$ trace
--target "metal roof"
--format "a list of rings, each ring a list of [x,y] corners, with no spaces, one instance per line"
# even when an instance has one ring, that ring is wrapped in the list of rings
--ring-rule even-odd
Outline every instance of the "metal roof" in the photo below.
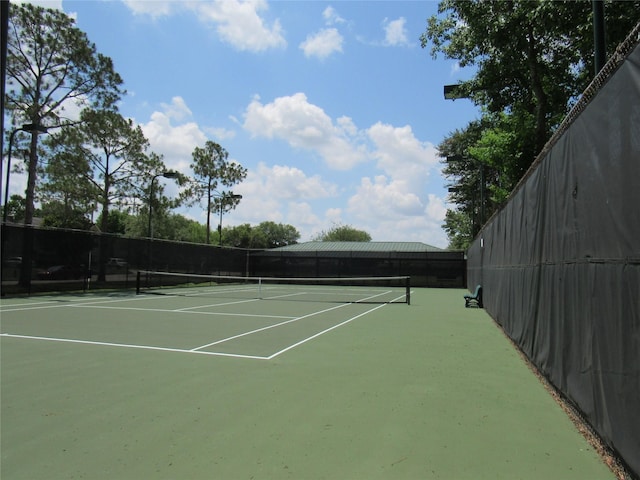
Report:
[[[311,242],[299,243],[273,249],[270,251],[293,252],[378,252],[436,252],[445,250],[420,242],[329,242],[313,241]]]

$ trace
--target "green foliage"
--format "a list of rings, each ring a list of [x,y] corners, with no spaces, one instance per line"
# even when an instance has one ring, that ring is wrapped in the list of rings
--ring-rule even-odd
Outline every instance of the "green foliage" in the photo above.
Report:
[[[222,233],[222,244],[224,245],[242,248],[262,249],[267,248],[267,240],[264,234],[264,232],[253,227],[249,224],[242,224],[237,226],[223,228]]]
[[[569,108],[569,100],[583,89],[576,72],[587,66],[592,59],[582,57],[577,45],[583,38],[575,34],[578,26],[588,21],[591,5],[586,2],[548,2],[540,0],[525,2],[472,2],[464,0],[445,0],[438,5],[443,18],[433,17],[429,18],[427,29],[421,38],[423,48],[432,42],[432,56],[442,52],[446,58],[457,60],[461,66],[475,66],[477,70],[473,78],[463,83],[461,89],[478,104],[486,107],[489,112],[527,112],[535,117],[534,129],[521,133],[535,138],[531,150],[523,153],[532,161],[548,139],[553,126],[560,122]]]
[[[120,234],[126,234],[128,226],[132,220],[133,215],[122,211],[114,210],[110,210],[106,222],[102,218],[103,214],[99,215],[96,221],[96,225],[106,225],[109,233]]]
[[[430,45],[432,57],[442,54],[463,66],[475,66],[476,72],[472,78],[457,85],[460,96],[469,98],[482,108],[482,119],[470,123],[464,130],[454,132],[439,145],[439,153],[444,158],[453,156],[462,157],[462,161],[447,163],[443,173],[450,179],[455,190],[450,197],[458,205],[457,214],[467,215],[472,225],[472,234],[478,231],[479,210],[485,210],[484,220],[505,201],[594,75],[593,61],[592,2],[555,2],[536,0],[524,2],[494,1],[443,0],[439,4],[439,15],[428,18],[426,32],[420,37],[423,48]],[[607,51],[610,55],[640,19],[640,2],[619,2],[605,1],[605,10],[607,37]],[[485,204],[480,206],[480,188],[484,192]],[[481,165],[485,184],[480,184]]]
[[[205,227],[196,221],[183,216],[184,215],[169,213],[166,209],[158,211],[158,216],[154,211],[153,237],[159,239],[197,243],[204,243],[206,236]],[[131,237],[146,237],[148,232],[148,216],[147,212],[135,215],[118,212],[117,213],[121,220],[124,220],[124,235]],[[112,211],[110,217],[116,212]]]
[[[321,241],[325,242],[336,241],[343,241],[366,242],[371,241],[371,236],[365,231],[359,230],[349,225],[336,225],[328,231],[323,231],[314,238],[314,241]]]
[[[223,229],[222,236],[223,244],[236,247],[244,248],[267,249],[280,247],[297,243],[300,237],[299,232],[291,225],[280,224],[270,221],[265,221],[254,227],[248,224],[244,224],[237,226]]]
[[[148,190],[140,187],[146,183],[150,186],[151,179],[165,168],[161,158],[153,153],[146,154],[148,142],[139,126],[134,126],[132,121],[123,117],[116,110],[96,110],[86,109],[81,112],[81,124],[66,127],[51,136],[45,141],[50,153],[50,160],[47,168],[44,189],[50,196],[60,195],[63,191],[67,198],[77,202],[82,201],[91,205],[99,205],[101,211],[99,225],[102,232],[112,232],[108,220],[111,206],[127,207],[129,202],[137,198],[143,203],[156,200],[162,188],[155,182],[153,199]],[[154,209],[160,209],[161,205],[154,205]]]
[[[43,218],[43,225],[47,227],[65,228],[70,229],[88,230],[91,226],[91,222],[86,210],[76,208],[70,204],[55,200],[41,205],[41,215]]]
[[[220,215],[236,207],[241,199],[235,198],[232,192],[217,192],[219,186],[231,187],[245,179],[248,171],[238,163],[228,161],[228,152],[220,145],[211,141],[206,141],[204,148],[198,147],[193,150],[191,167],[194,173],[194,177],[185,191],[185,199],[189,200],[191,204],[204,201],[207,214],[206,233],[206,244],[210,239],[210,218],[212,211],[219,211]]]
[[[93,183],[89,181],[89,168],[83,157],[68,156],[63,163],[58,156],[49,156],[50,160],[44,168],[41,175],[42,179],[37,197],[41,201],[45,225],[54,227],[65,228],[87,229],[91,227],[91,215],[95,209],[97,193]],[[46,146],[51,144],[49,140],[44,142]]]
[[[90,103],[99,108],[111,107],[123,93],[120,89],[123,79],[114,71],[111,59],[98,53],[94,44],[90,43],[85,34],[76,27],[73,19],[59,10],[42,8],[28,3],[11,3],[7,50],[7,80],[6,107],[13,120],[13,124],[29,123],[49,126],[61,124],[64,107],[72,102]],[[26,193],[25,222],[31,223],[34,211],[35,188],[38,170],[38,158],[37,153],[38,135],[33,134],[27,168],[28,173]]]
[[[472,223],[468,214],[455,210],[447,210],[444,227],[449,239],[448,248],[454,250],[466,250],[473,239]]]
[[[280,223],[277,224],[272,221],[266,221],[259,224],[256,228],[259,232],[261,232],[266,240],[266,245],[262,248],[275,248],[298,243],[301,234],[293,226]]]
[[[168,234],[167,239],[177,241],[181,241],[195,243],[205,243],[206,239],[206,227],[196,221],[178,214],[171,214],[167,219],[167,227],[166,231]]]
[[[497,114],[494,126],[485,129],[473,146],[469,146],[467,150],[468,156],[484,166],[484,178],[486,194],[487,218],[497,208],[504,204],[510,193],[525,172],[519,160],[522,156],[518,143],[518,134],[512,130],[513,124],[508,116],[504,114]]]
[[[6,209],[6,217],[9,222],[18,223],[24,220],[25,210],[25,202],[24,197],[15,194],[11,195],[6,205],[3,205],[3,219],[4,217],[4,212]]]

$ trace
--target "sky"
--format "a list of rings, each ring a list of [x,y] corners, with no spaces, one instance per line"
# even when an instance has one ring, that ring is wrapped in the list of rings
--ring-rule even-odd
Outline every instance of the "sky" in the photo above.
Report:
[[[436,1],[237,1],[142,1],[124,0],[78,1],[54,0],[32,2],[61,10],[73,17],[100,53],[111,57],[127,92],[119,106],[121,113],[141,126],[150,143],[150,150],[162,155],[167,168],[189,175],[193,149],[210,140],[220,144],[248,173],[245,180],[231,189],[244,197],[236,209],[223,215],[223,227],[248,223],[254,226],[264,221],[293,225],[301,234],[300,242],[308,241],[337,226],[346,225],[368,232],[374,241],[422,242],[445,249],[449,241],[442,227],[448,205],[447,184],[435,147],[450,133],[478,117],[479,111],[469,100],[445,101],[442,86],[470,78],[472,72],[441,56],[433,60],[429,48],[421,49],[419,37],[426,30],[427,18],[437,13]],[[206,224],[206,210],[199,205],[174,211]],[[173,180],[161,178],[167,197],[179,193]],[[11,184],[11,193],[20,193],[20,179]],[[218,215],[212,215],[211,225],[218,225]]]

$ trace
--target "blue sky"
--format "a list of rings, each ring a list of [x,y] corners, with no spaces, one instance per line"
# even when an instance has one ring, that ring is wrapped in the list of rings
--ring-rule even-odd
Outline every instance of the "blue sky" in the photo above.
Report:
[[[55,1],[36,3],[61,9],[73,17],[101,53],[111,57],[128,93],[120,104],[121,113],[142,127],[153,151],[163,155],[167,167],[189,174],[192,150],[212,139],[229,151],[229,157],[249,170],[246,180],[232,189],[244,197],[237,209],[224,215],[223,226],[270,221],[294,225],[305,242],[336,225],[349,225],[370,233],[374,241],[418,241],[445,248],[448,242],[442,225],[447,207],[446,185],[434,147],[449,133],[477,117],[479,112],[468,100],[445,101],[442,86],[470,77],[470,72],[459,69],[454,61],[431,58],[430,50],[420,48],[419,37],[426,27],[426,19],[437,12],[437,2],[422,1],[174,1]],[[206,217],[202,206],[177,211],[204,224]],[[172,181],[163,179],[167,196],[178,192]]]

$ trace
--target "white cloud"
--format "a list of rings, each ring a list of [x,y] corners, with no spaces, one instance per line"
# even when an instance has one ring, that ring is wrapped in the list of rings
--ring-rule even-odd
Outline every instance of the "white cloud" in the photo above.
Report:
[[[173,97],[171,104],[162,104],[162,110],[153,112],[149,122],[141,124],[144,134],[149,141],[152,151],[163,155],[168,168],[187,173],[188,167],[191,162],[191,155],[195,147],[204,145],[207,139],[200,127],[194,121],[185,121],[192,117],[191,111],[181,97]]]
[[[163,103],[161,105],[166,115],[171,118],[177,120],[182,120],[188,118],[192,116],[192,112],[186,104],[186,103],[182,97],[176,96],[172,98],[171,104],[167,104]]]
[[[378,122],[367,130],[367,134],[375,146],[373,155],[378,161],[378,167],[388,175],[396,179],[402,179],[407,185],[410,190],[416,191],[424,185],[432,169],[438,167],[438,161],[437,150],[431,143],[419,141],[415,136],[410,126],[396,127]]]
[[[331,25],[336,24],[345,23],[345,21],[337,12],[333,7],[329,6],[323,11],[323,17],[327,25]]]
[[[384,176],[372,178],[363,178],[357,192],[349,200],[347,210],[352,220],[351,224],[357,228],[368,232],[374,239],[382,241],[416,241],[423,242],[440,247],[445,247],[447,243],[446,236],[441,227],[446,212],[446,208],[442,199],[432,194],[423,199],[417,193],[409,191],[406,185],[401,181],[389,179]]]
[[[197,1],[153,0],[123,0],[128,8],[136,15],[146,15],[155,18],[172,15],[183,9],[189,9],[204,23],[213,25],[220,39],[241,51],[259,52],[274,48],[284,48],[287,44],[283,30],[278,19],[273,20],[270,24],[263,18],[262,13],[268,11],[268,4],[266,0],[216,0],[211,2]]]
[[[268,3],[264,0],[218,0],[214,2],[198,2],[194,4],[200,18],[216,25],[216,30],[221,39],[241,51],[259,52],[272,48],[285,48],[287,43],[279,20],[274,20],[269,26],[259,13],[268,10]]]
[[[304,231],[302,241],[308,241],[312,240],[322,233],[326,232],[339,225],[344,225],[343,216],[343,210],[340,208],[333,207],[331,208],[327,208],[321,216],[316,215],[312,215],[309,220],[305,225],[307,227]]]
[[[435,147],[428,142],[421,142],[415,136],[410,126],[396,127],[378,122],[367,130],[367,134],[374,146],[372,153],[382,174],[362,178],[355,192],[348,200],[348,218],[355,227],[367,231],[374,239],[385,240],[421,241],[442,247],[446,246],[446,237],[443,233],[441,226],[446,210],[444,200],[432,194],[427,194],[425,190],[431,172],[439,166]]]
[[[401,16],[399,19],[390,21],[386,18],[384,22],[385,38],[385,45],[394,46],[401,46],[409,44],[407,36],[407,32],[405,27],[406,19]]]
[[[362,219],[374,218],[379,220],[384,219],[390,220],[405,216],[421,215],[424,210],[424,206],[419,197],[408,189],[405,182],[398,180],[389,180],[386,176],[380,175],[373,179],[366,177],[362,179],[355,195],[349,199],[348,210],[354,217]]]
[[[169,15],[173,13],[175,9],[180,7],[180,2],[176,2],[171,0],[124,0],[125,5],[136,15],[147,15],[156,18]]]
[[[311,103],[303,93],[288,95],[263,104],[257,96],[246,108],[242,127],[254,137],[282,140],[293,148],[308,151],[321,157],[330,168],[347,170],[364,161],[374,159],[377,164],[366,167],[372,172],[361,179],[352,191],[342,191],[337,183],[319,174],[307,174],[303,163],[270,165],[264,162],[249,170],[247,178],[233,189],[244,198],[237,209],[225,215],[224,226],[248,223],[254,225],[267,220],[296,226],[306,241],[338,224],[347,224],[366,231],[376,240],[423,241],[438,246],[446,246],[446,237],[440,228],[446,211],[444,200],[424,190],[431,172],[439,166],[435,148],[429,142],[419,141],[409,125],[398,127],[380,122],[360,131],[349,116],[341,116],[334,120],[320,107]],[[151,144],[151,149],[164,155],[167,166],[188,174],[192,150],[207,140],[204,130],[193,121],[191,110],[182,97],[176,97],[160,107],[142,127]],[[190,210],[201,223],[206,221],[201,210]],[[175,195],[173,183],[167,182],[165,187],[168,195]]]
[[[337,119],[337,123],[340,128],[347,134],[351,136],[355,136],[358,132],[357,128],[353,121],[350,117],[342,116]]]
[[[434,194],[428,194],[428,202],[425,211],[428,217],[434,220],[439,221],[444,221],[446,216],[447,207],[444,200]]]
[[[318,174],[309,178],[301,169],[294,167],[276,165],[272,167],[268,167],[261,162],[256,173],[264,189],[269,196],[282,199],[310,199],[331,197],[336,195],[337,190],[336,185],[323,181]]]
[[[342,213],[343,213],[342,209],[338,208],[330,208],[326,210],[325,214],[325,218],[332,224],[338,224],[342,223]]]
[[[236,132],[232,130],[224,128],[208,127],[203,127],[206,133],[212,136],[215,142],[216,141],[235,138]]]
[[[255,98],[246,109],[244,116],[245,120],[242,126],[254,136],[285,140],[291,147],[312,151],[320,155],[329,167],[340,170],[347,170],[366,159],[364,146],[357,145],[352,137],[351,132],[355,131],[355,126],[345,118],[341,119],[338,125],[334,125],[331,118],[319,107],[308,102],[306,95],[298,93],[291,96],[276,98],[273,102],[263,105],[259,98]]]
[[[314,226],[320,224],[321,220],[313,211],[309,201],[336,196],[337,188],[334,184],[324,181],[318,175],[308,176],[299,168],[279,165],[270,166],[260,163],[256,169],[250,169],[246,179],[233,190],[243,195],[243,200],[233,214],[233,224],[245,223],[256,224],[266,220],[307,227]]]
[[[306,57],[316,57],[320,59],[324,59],[336,52],[343,52],[342,46],[344,39],[337,29],[333,28],[326,28],[312,35],[307,36],[306,40],[299,45],[299,48],[302,49]]]
[[[17,4],[27,3],[45,8],[59,10],[63,11],[62,0],[11,0],[11,3],[19,3]]]
[[[299,225],[307,228],[311,227],[312,228],[320,224],[322,220],[314,213],[311,204],[304,202],[290,202],[288,205],[287,223],[293,225]]]

